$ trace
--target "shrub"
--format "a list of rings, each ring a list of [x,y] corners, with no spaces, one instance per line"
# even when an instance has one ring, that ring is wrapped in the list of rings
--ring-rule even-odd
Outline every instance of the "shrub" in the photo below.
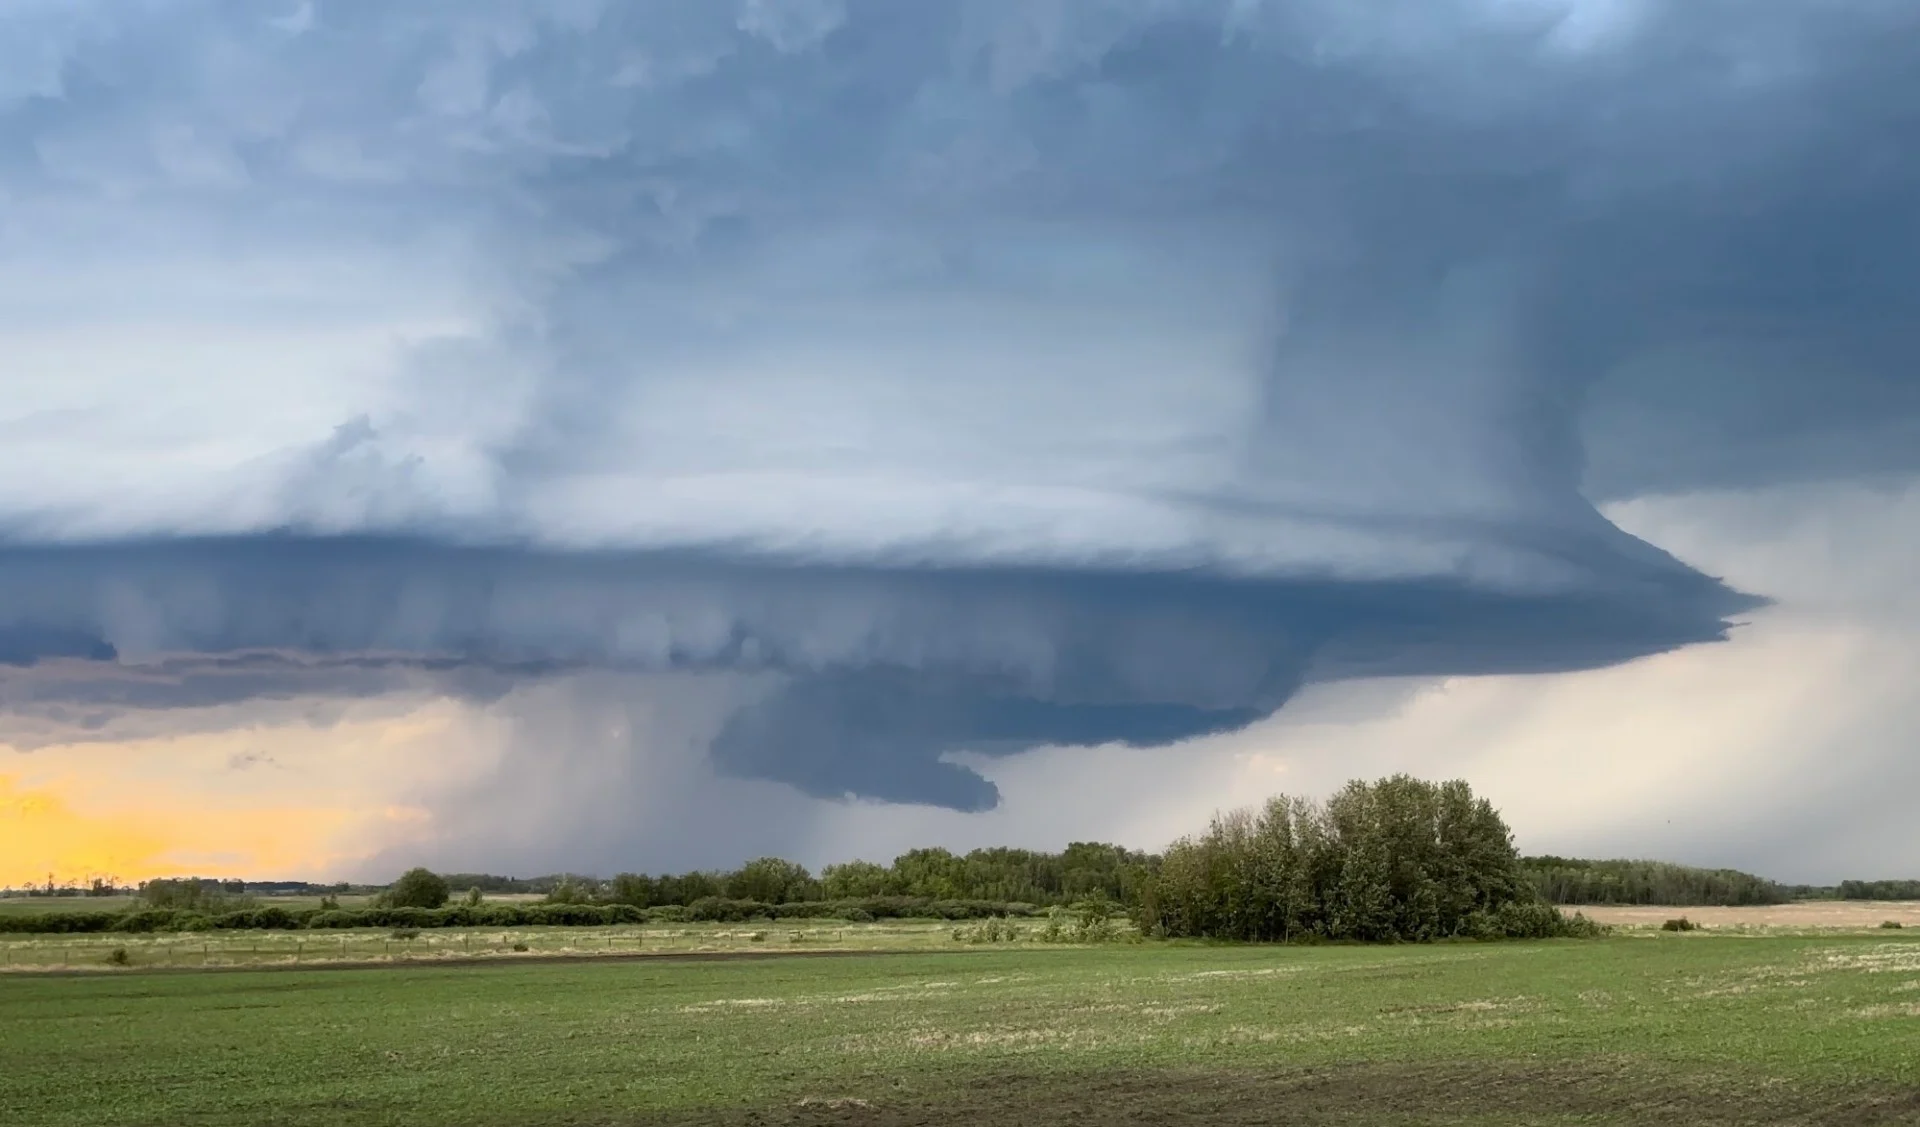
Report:
[[[98,912],[37,912],[14,914],[0,914],[0,932],[70,934],[106,932],[113,929],[123,914],[102,911]]]
[[[1683,916],[1674,919],[1670,919],[1661,924],[1661,930],[1672,932],[1688,932],[1698,930],[1702,926],[1691,921],[1687,917]]]
[[[116,947],[106,956],[106,962],[110,965],[123,967],[131,965],[132,960],[126,948],[122,947]]]
[[[1900,921],[1894,920],[1885,920],[1878,926],[1883,929],[1902,929],[1904,924]]]
[[[975,944],[1014,942],[1021,938],[1021,931],[1011,920],[1001,917],[991,917],[971,927],[954,928],[953,937],[956,941]]]
[[[1041,942],[1052,943],[1093,944],[1110,942],[1118,939],[1120,935],[1112,905],[1104,901],[1088,901],[1076,906],[1071,912],[1058,908],[1049,911],[1047,921],[1038,936]]]
[[[398,928],[390,932],[390,938],[394,940],[409,941],[419,938],[421,933],[418,929],[408,928]]]
[[[564,904],[571,905],[591,903],[594,899],[595,890],[589,882],[570,876],[563,876],[547,893],[544,902],[548,904]]]
[[[699,922],[739,923],[752,919],[771,918],[773,914],[770,906],[761,901],[730,899],[715,897],[704,897],[687,906],[689,919]]]
[[[169,909],[130,911],[121,916],[113,925],[111,930],[118,932],[140,933],[173,930],[176,920],[191,913]]]
[[[841,918],[848,922],[857,923],[864,923],[873,922],[875,918],[872,912],[865,908],[857,906],[843,911]]]
[[[253,919],[251,926],[257,929],[290,929],[303,926],[305,918],[312,913],[303,913],[297,917],[292,911],[280,906],[271,906],[257,909],[252,913]]]
[[[1540,900],[1519,900],[1505,904],[1491,916],[1492,934],[1474,934],[1474,938],[1532,939],[1572,938],[1593,938],[1607,933],[1607,928],[1578,913],[1568,916],[1552,905]]]

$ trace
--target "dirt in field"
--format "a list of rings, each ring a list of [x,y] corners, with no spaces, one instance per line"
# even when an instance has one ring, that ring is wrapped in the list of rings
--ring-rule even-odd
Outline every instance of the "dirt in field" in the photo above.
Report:
[[[1004,1076],[976,1079],[945,1095],[896,1096],[823,1092],[783,1107],[709,1112],[648,1121],[650,1127],[1010,1127],[1043,1124],[1198,1127],[1320,1127],[1334,1125],[1550,1124],[1567,1123],[1705,1127],[1744,1125],[1851,1127],[1920,1126],[1920,1089],[1810,1090],[1756,1081],[1708,1077],[1650,1077],[1632,1065],[1365,1065],[1327,1067],[1269,1074],[1132,1072],[1087,1076]]]
[[[1887,919],[1902,923],[1906,929],[1920,928],[1920,901],[1806,901],[1770,906],[1736,907],[1594,906],[1570,907],[1567,911],[1579,911],[1595,921],[1610,925],[1656,927],[1667,920],[1683,916],[1691,921],[1711,927],[1766,927],[1796,929],[1874,929]]]

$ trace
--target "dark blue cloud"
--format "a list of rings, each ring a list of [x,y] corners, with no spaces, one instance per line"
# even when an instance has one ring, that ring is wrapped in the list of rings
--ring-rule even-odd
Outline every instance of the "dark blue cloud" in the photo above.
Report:
[[[59,655],[124,653],[138,665],[24,684],[12,707],[187,707],[314,693],[355,694],[420,683],[487,700],[515,680],[579,669],[754,672],[770,682],[771,693],[746,697],[711,749],[723,770],[785,781],[819,796],[857,795],[976,808],[993,804],[992,785],[941,758],[952,752],[1003,754],[1054,743],[1159,745],[1242,726],[1273,712],[1308,681],[1372,676],[1449,675],[1591,668],[1725,636],[1724,618],[1753,602],[1674,563],[1563,547],[1583,568],[1580,585],[1559,591],[1501,594],[1433,580],[1368,583],[1109,570],[866,568],[662,553],[566,553],[451,547],[417,541],[281,538],[0,550],[0,593],[10,610],[9,636],[62,639]]]
[[[0,341],[0,531],[0,663],[83,658],[135,673],[35,680],[34,699],[133,708],[300,693],[366,693],[419,673],[476,696],[564,669],[707,670],[767,678],[713,742],[718,765],[818,793],[987,806],[992,787],[943,757],[1056,743],[1165,743],[1247,724],[1316,679],[1586,669],[1718,638],[1749,600],[1610,526],[1592,502],[1647,493],[1920,470],[1920,394],[1911,311],[1920,291],[1920,167],[1908,142],[1920,96],[1920,11],[1892,3],[1324,3],[1317,0],[712,0],[117,4],[16,4],[0,29]]]

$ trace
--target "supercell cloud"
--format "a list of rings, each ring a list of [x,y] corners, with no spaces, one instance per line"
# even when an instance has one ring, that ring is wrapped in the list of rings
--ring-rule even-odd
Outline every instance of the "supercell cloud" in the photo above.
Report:
[[[458,2],[14,0],[0,14],[0,703],[27,742],[111,727],[123,714],[418,686],[494,700],[518,682],[578,671],[713,673],[735,687],[705,752],[719,769],[820,794],[988,808],[996,790],[950,757],[1059,744],[1167,744],[1267,717],[1306,684],[1346,678],[1590,669],[1719,638],[1754,600],[1610,525],[1595,501],[1704,488],[1906,473],[1920,467],[1919,287],[1920,8],[1891,0],[1443,0],[462,0]]]

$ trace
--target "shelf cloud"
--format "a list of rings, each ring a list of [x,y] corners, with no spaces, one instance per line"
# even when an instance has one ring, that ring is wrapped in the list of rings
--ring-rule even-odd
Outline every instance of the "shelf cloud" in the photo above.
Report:
[[[1656,494],[1906,475],[1919,469],[1920,165],[1909,142],[1920,97],[1920,9],[1884,0],[1443,0],[750,0],[335,2],[16,0],[0,16],[0,704],[24,747],[207,707],[427,690],[491,702],[544,677],[708,673],[733,686],[702,740],[714,768],[811,793],[984,810],[998,792],[955,758],[1059,745],[1167,745],[1269,717],[1305,686],[1348,679],[1582,670],[1719,640],[1768,593],[1738,591],[1610,524],[1594,504]]]

